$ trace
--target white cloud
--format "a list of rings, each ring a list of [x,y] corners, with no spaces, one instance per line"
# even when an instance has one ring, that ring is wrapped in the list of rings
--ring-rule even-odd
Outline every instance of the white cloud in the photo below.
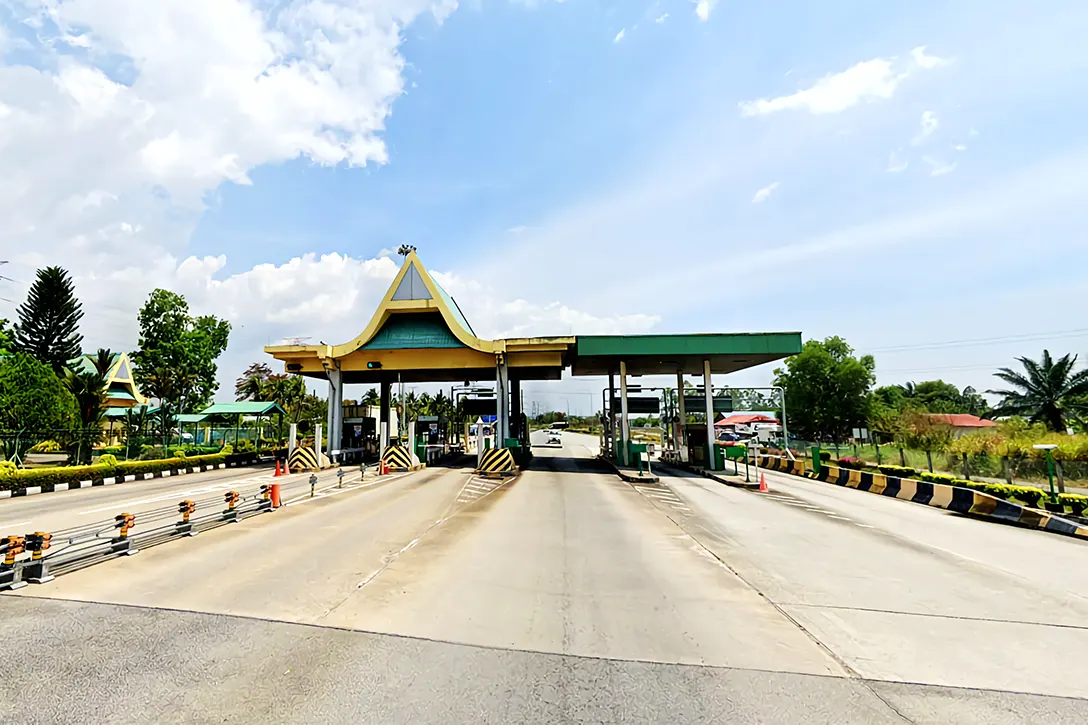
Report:
[[[900,85],[912,72],[912,67],[896,68],[902,65],[894,59],[877,58],[860,62],[842,72],[829,74],[820,79],[812,86],[789,95],[739,103],[743,116],[763,115],[788,110],[803,110],[813,114],[838,113],[862,103],[890,99]],[[924,69],[934,68],[945,62],[932,56],[927,56],[915,49],[912,53],[917,67]]]
[[[906,156],[899,151],[894,151],[889,154],[888,166],[885,170],[889,173],[899,173],[905,171],[909,166],[909,161]]]
[[[935,56],[925,54],[926,46],[920,46],[911,50],[911,56],[917,66],[924,69],[932,69],[946,65],[951,61]]]
[[[948,162],[937,157],[930,156],[926,156],[922,159],[930,168],[930,175],[935,177],[945,175],[954,171],[957,165],[955,162]]]
[[[222,381],[229,381],[247,362],[264,357],[260,347],[290,334],[332,340],[357,333],[396,271],[395,258],[358,259],[338,254],[312,255],[228,274],[228,256],[190,257],[184,251],[204,211],[204,200],[225,181],[247,184],[255,167],[305,157],[318,164],[360,166],[385,163],[384,125],[405,85],[400,47],[405,28],[426,14],[440,21],[458,6],[453,0],[287,0],[258,8],[249,0],[158,0],[133,4],[127,0],[71,0],[60,3],[26,3],[20,20],[36,29],[35,64],[19,66],[0,58],[0,234],[9,276],[26,283],[38,267],[61,262],[70,268],[88,315],[82,327],[88,346],[131,350],[136,344],[136,311],[154,286],[185,293],[195,313],[212,313],[232,320],[232,343],[220,365]],[[636,315],[599,318],[552,301],[527,308],[540,331],[648,329],[656,320]],[[466,301],[479,331],[509,329],[513,316],[503,314],[507,291],[495,288],[481,309]],[[20,303],[26,285],[3,295]],[[17,43],[4,30],[0,47],[13,48]],[[0,302],[0,317],[11,316],[15,305]]]
[[[514,234],[521,234],[527,231],[528,227],[524,225],[519,225],[506,229],[507,233]]]
[[[625,29],[621,29],[616,35],[613,40],[613,43],[617,43],[621,41],[625,36]]]
[[[955,151],[961,152],[966,151],[966,146],[962,144],[958,144],[953,147]]]
[[[932,135],[937,129],[939,126],[939,122],[934,112],[928,110],[923,112],[920,123],[921,127],[921,136],[926,137]]]
[[[753,197],[751,201],[752,204],[759,204],[767,200],[775,191],[779,187],[780,183],[776,181],[758,190]]]
[[[718,3],[718,0],[698,0],[696,4],[695,13],[700,21],[705,22],[709,19],[710,15]]]
[[[654,23],[660,24],[664,23],[669,17],[669,13],[664,13],[655,19]]]

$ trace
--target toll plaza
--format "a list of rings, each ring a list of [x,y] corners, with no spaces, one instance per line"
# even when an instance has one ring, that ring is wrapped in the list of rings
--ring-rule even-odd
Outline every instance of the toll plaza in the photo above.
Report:
[[[634,462],[629,418],[648,404],[630,382],[631,377],[675,375],[681,395],[674,396],[677,409],[670,419],[674,454],[686,461],[704,460],[712,470],[716,464],[707,430],[724,398],[715,395],[711,376],[731,373],[801,352],[800,332],[609,336],[544,336],[486,340],[477,335],[454,298],[425,269],[414,248],[405,249],[403,264],[363,331],[343,344],[281,344],[265,348],[288,372],[328,382],[328,452],[332,462],[362,453],[351,434],[368,430],[356,417],[345,437],[344,387],[352,384],[379,388],[378,445],[382,460],[392,448],[399,460],[419,464],[439,452],[448,452],[456,441],[464,452],[470,437],[479,439],[475,448],[508,449],[519,463],[529,457],[529,430],[522,406],[521,386],[524,381],[559,380],[567,368],[575,376],[599,376],[608,380],[606,404],[601,408],[605,431],[602,454],[627,467]],[[390,429],[390,415],[394,384],[457,383],[450,391],[463,403],[464,428],[455,430],[450,421],[423,419],[408,422],[405,447],[403,431]],[[703,411],[707,425],[687,425],[687,412]],[[701,387],[685,387],[684,376],[697,376],[703,381]],[[485,444],[479,434],[486,428],[492,434]]]

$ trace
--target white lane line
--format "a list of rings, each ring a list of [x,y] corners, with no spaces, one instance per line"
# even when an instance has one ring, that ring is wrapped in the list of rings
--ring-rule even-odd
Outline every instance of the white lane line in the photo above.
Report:
[[[119,510],[126,507],[169,500],[179,500],[178,497],[229,490],[234,484],[213,484],[205,487],[176,492],[155,497],[125,501],[94,509],[79,512],[78,515],[86,515],[110,511]]]
[[[18,522],[4,523],[0,524],[0,529],[7,527],[12,528],[10,527],[23,526],[32,522],[28,521],[24,521],[22,522]]]
[[[860,523],[855,522],[856,525],[860,527],[874,529],[872,528],[876,528],[877,527],[871,525]]]
[[[847,517],[840,516],[835,514],[832,514],[828,513],[827,515],[831,518],[844,521],[852,522],[853,520]]]

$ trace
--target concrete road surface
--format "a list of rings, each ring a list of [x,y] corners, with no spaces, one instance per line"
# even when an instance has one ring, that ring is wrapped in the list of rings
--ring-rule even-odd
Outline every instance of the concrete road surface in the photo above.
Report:
[[[32,663],[0,681],[0,722],[431,722],[1046,723],[1082,722],[1088,711],[1078,658],[1084,647],[1088,592],[1080,572],[1068,571],[1088,550],[1078,542],[972,521],[858,492],[773,477],[771,497],[734,489],[707,480],[665,475],[659,485],[632,487],[585,457],[595,441],[564,432],[564,449],[538,449],[535,465],[512,482],[478,479],[466,468],[434,469],[327,493],[272,513],[61,577],[54,582],[0,597],[0,636],[10,663]]]

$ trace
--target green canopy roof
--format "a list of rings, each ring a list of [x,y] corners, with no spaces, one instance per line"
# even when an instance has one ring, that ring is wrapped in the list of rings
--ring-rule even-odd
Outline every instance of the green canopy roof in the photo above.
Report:
[[[250,401],[243,402],[217,403],[212,405],[200,412],[200,415],[205,416],[248,415],[250,416],[267,415],[274,413],[284,414],[283,409],[274,402]]]

